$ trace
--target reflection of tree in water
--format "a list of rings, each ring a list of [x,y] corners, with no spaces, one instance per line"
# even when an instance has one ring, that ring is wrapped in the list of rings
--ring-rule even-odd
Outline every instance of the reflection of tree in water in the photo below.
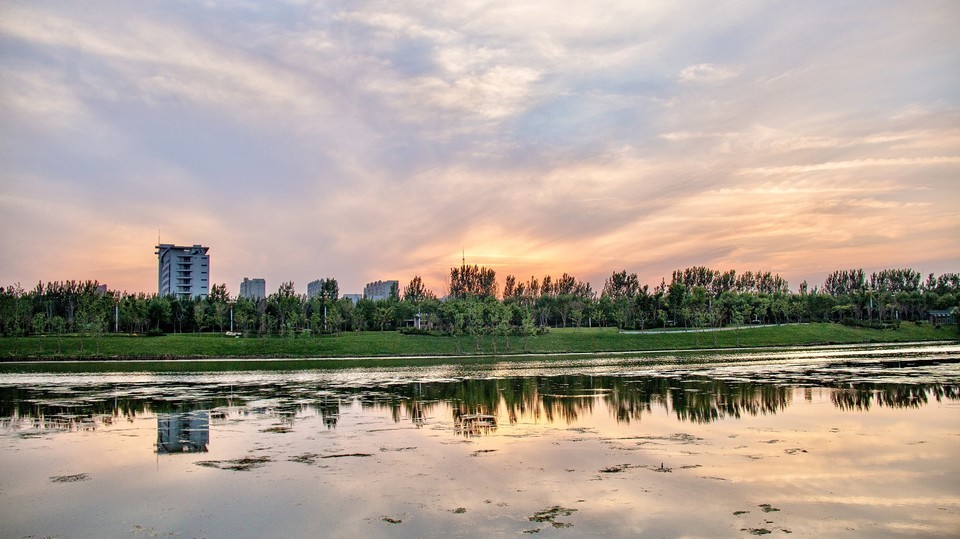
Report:
[[[738,418],[745,414],[750,416],[773,414],[786,408],[791,402],[792,388],[784,386],[751,382],[731,383],[708,379],[681,382],[679,388],[671,388],[671,401],[673,409],[679,419],[700,423],[705,423],[729,417]]]
[[[88,429],[149,413],[181,413],[209,409],[211,421],[221,420],[229,415],[278,417],[283,424],[292,426],[296,419],[315,414],[330,429],[338,424],[342,402],[358,402],[363,408],[388,409],[395,422],[409,421],[420,427],[440,406],[449,407],[452,420],[465,413],[493,415],[512,424],[520,421],[573,423],[592,414],[601,400],[618,422],[638,421],[656,408],[675,415],[679,420],[704,423],[721,419],[777,413],[791,404],[794,386],[787,381],[776,383],[758,381],[726,380],[697,375],[665,375],[623,376],[564,375],[381,384],[376,386],[326,387],[315,382],[278,381],[271,383],[146,383],[119,387],[113,384],[79,386],[19,387],[0,387],[0,426],[10,429],[29,427],[40,429],[73,430]],[[933,384],[863,383],[828,386],[831,400],[840,410],[869,410],[872,405],[900,408],[917,408],[932,400],[960,400],[960,385]]]
[[[675,414],[679,420],[701,423],[706,423],[729,417],[738,418],[745,414],[752,415],[774,413],[785,408],[790,404],[792,391],[789,387],[751,382],[732,382],[702,377],[678,377],[644,376],[646,377],[612,378],[611,385],[612,391],[605,396],[608,406],[613,412],[618,422],[628,422],[641,419],[642,414],[651,412],[654,406]]]
[[[947,385],[911,385],[888,383],[859,383],[855,385],[834,388],[831,394],[831,402],[841,410],[862,411],[868,411],[873,404],[883,407],[892,408],[919,408],[928,403],[931,396],[939,403],[944,399],[960,400],[960,387]]]
[[[603,400],[618,422],[638,421],[656,407],[675,414],[679,420],[706,424],[720,419],[773,414],[786,409],[792,402],[794,386],[752,381],[731,381],[695,376],[610,376],[564,375],[547,377],[532,377],[423,383],[390,387],[389,402],[397,422],[406,417],[422,422],[425,414],[432,412],[440,402],[450,403],[454,421],[461,413],[486,413],[504,416],[512,424],[523,418],[534,421],[574,423],[582,416],[591,416],[598,401]],[[930,398],[960,400],[958,386],[935,384],[865,384],[854,388],[838,388],[831,392],[834,404],[841,409],[866,409],[871,401],[889,407],[920,407]],[[366,405],[378,407],[387,403],[382,398],[365,401]]]
[[[317,403],[316,407],[318,414],[322,417],[324,424],[328,429],[335,428],[339,420],[340,414],[340,399],[335,397],[324,397],[321,401]]]
[[[365,392],[360,400],[365,407],[389,407],[395,421],[400,422],[406,417],[419,422],[441,402],[450,403],[454,422],[462,414],[491,414],[503,416],[512,424],[523,418],[534,421],[575,423],[580,417],[592,415],[595,405],[602,400],[620,422],[637,421],[655,406],[675,413],[680,420],[704,423],[727,417],[775,413],[789,405],[792,391],[789,387],[751,382],[728,382],[705,378],[629,377],[577,375],[562,375],[496,379],[474,379],[392,386],[386,394],[383,389]]]
[[[395,421],[402,421],[405,416],[420,422],[442,402],[449,403],[454,421],[463,414],[503,414],[511,424],[517,422],[519,417],[528,417],[534,420],[575,422],[582,413],[592,413],[597,395],[590,386],[593,377],[581,376],[560,376],[556,377],[531,377],[496,379],[470,379],[440,382],[419,382],[415,384],[391,386],[387,395],[383,388],[363,392],[359,398],[362,406],[371,408],[389,407]]]
[[[243,417],[254,415],[276,417],[283,424],[292,425],[296,417],[313,414],[322,416],[327,426],[335,426],[339,413],[339,398],[323,398],[315,402],[304,402],[302,395],[306,389],[316,396],[316,388],[300,388],[290,392],[281,384],[266,385],[260,384],[223,386],[216,384],[139,384],[120,387],[114,384],[105,385],[34,387],[0,387],[0,427],[45,429],[65,431],[91,430],[100,425],[108,425],[124,420],[132,422],[139,416],[189,413],[196,411],[210,411],[211,420],[224,420],[229,414]]]

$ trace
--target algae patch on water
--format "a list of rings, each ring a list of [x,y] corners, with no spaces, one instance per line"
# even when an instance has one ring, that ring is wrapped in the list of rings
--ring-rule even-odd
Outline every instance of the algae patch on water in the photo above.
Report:
[[[533,515],[528,517],[528,520],[535,522],[547,522],[556,523],[556,518],[560,516],[570,516],[574,512],[578,511],[577,509],[565,508],[558,505],[552,506],[554,507],[537,512]]]
[[[54,476],[50,477],[50,481],[56,483],[70,483],[84,481],[89,479],[89,475],[86,473],[81,473],[79,474],[58,476]]]
[[[200,461],[195,464],[201,466],[226,470],[241,471],[248,471],[262,466],[272,460],[269,456],[263,456],[261,457],[245,457],[240,459],[217,461]]]

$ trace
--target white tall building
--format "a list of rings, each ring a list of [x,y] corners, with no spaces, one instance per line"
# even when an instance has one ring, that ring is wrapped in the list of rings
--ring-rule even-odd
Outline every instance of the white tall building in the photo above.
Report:
[[[323,279],[318,279],[311,282],[307,286],[307,298],[313,298],[319,296],[324,292],[324,286],[331,281],[335,284],[337,280],[330,278],[325,278]]]
[[[393,280],[382,281],[378,280],[367,284],[364,289],[363,296],[367,299],[376,301],[381,300],[390,299],[392,295],[399,296],[399,281]]]
[[[266,290],[265,279],[261,278],[256,278],[250,279],[245,277],[240,285],[238,296],[239,297],[257,300],[266,298]]]
[[[187,246],[179,246],[171,244],[161,244],[156,246],[159,266],[158,277],[158,295],[163,296],[173,295],[185,298],[206,297],[209,292],[209,262],[208,247],[199,245]]]

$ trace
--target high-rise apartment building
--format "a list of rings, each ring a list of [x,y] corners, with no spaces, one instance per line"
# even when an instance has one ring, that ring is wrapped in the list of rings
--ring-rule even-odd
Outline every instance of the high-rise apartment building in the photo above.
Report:
[[[376,301],[388,299],[399,296],[399,281],[393,280],[382,281],[378,280],[367,284],[364,289],[363,296],[367,299]]]
[[[255,300],[264,299],[266,298],[266,290],[265,279],[261,278],[256,278],[250,279],[245,277],[240,285],[238,297],[246,298]]]
[[[326,278],[322,279],[317,279],[307,284],[307,297],[312,298],[322,296],[335,300],[339,295],[338,285],[336,279],[330,278]]]
[[[206,297],[209,292],[209,262],[208,247],[199,245],[187,246],[179,246],[171,244],[161,244],[156,246],[159,265],[158,294],[162,296],[172,295],[185,298]]]

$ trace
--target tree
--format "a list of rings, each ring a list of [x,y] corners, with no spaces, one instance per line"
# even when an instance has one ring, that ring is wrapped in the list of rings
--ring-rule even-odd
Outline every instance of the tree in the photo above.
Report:
[[[341,310],[341,302],[334,302],[329,308],[327,315],[327,323],[329,328],[332,328],[332,332],[337,335],[340,335],[341,326],[344,320],[344,317]]]
[[[469,297],[485,298],[490,297],[497,298],[497,286],[495,270],[489,268],[464,265],[450,269],[450,293],[452,297],[463,299]]]
[[[601,297],[602,304],[606,307],[610,317],[616,323],[618,328],[625,329],[632,324],[634,304],[634,300],[640,289],[639,281],[636,274],[627,274],[626,269],[619,272],[614,272],[605,282]]]
[[[569,304],[570,318],[577,328],[581,328],[586,308],[583,300],[574,297],[572,301]]]
[[[239,297],[234,307],[234,317],[235,327],[245,334],[252,332],[256,327],[258,318],[257,307],[258,302],[264,302],[264,300],[256,300],[249,298]]]
[[[517,285],[515,276],[511,274],[512,275],[507,275],[504,282],[503,297],[506,301],[507,298],[514,297],[517,289],[516,286]]]
[[[505,342],[505,347],[508,343],[506,336],[508,335],[510,328],[509,322],[511,313],[509,309],[502,303],[492,298],[485,303],[484,308],[486,315],[488,331],[491,333],[492,339],[493,353],[497,355],[498,351],[497,341],[499,337],[503,337]]]
[[[634,297],[639,289],[639,281],[636,274],[627,274],[626,270],[613,273],[606,281],[602,292],[602,296],[607,296],[614,300],[621,298],[630,298]]]
[[[218,332],[223,332],[225,326],[229,324],[230,303],[231,299],[226,288],[226,284],[214,284],[206,299],[209,308],[208,312],[209,318],[209,322],[216,326]]]
[[[171,305],[169,299],[165,297],[154,296],[148,305],[148,318],[153,328],[159,332],[161,329],[161,325],[169,322],[171,315]]]
[[[193,306],[193,311],[196,328],[199,332],[203,332],[207,328],[213,323],[214,317],[209,304],[204,301],[198,301]]]
[[[367,324],[366,307],[369,306],[372,308],[373,302],[362,298],[349,312],[351,325],[353,330],[358,332],[367,328]]]
[[[295,292],[294,282],[283,282],[277,292],[267,298],[268,310],[272,310],[272,312],[276,318],[279,331],[291,330],[294,328],[288,324],[295,315],[301,311],[301,307],[304,301],[303,297]]]
[[[338,311],[340,312],[342,329],[354,329],[353,325],[355,310],[355,305],[352,300],[346,299],[342,299],[337,302]]]
[[[339,294],[339,286],[337,280],[334,278],[326,278],[320,280],[320,288],[317,295],[326,305],[329,302],[338,300]]]
[[[222,283],[218,284],[214,284],[206,298],[210,304],[222,303],[229,303],[231,300],[225,284]]]
[[[43,335],[46,325],[46,317],[41,313],[36,313],[33,317],[31,321],[31,329],[33,334],[38,335]]]
[[[423,283],[421,277],[418,275],[413,277],[413,278],[404,289],[403,294],[403,300],[411,303],[418,304],[427,299],[435,299],[435,294],[427,289]]]
[[[677,318],[678,314],[682,316],[682,310],[687,293],[687,288],[682,282],[674,282],[668,287],[666,295],[666,300],[672,315],[672,321],[675,326],[677,323]]]

